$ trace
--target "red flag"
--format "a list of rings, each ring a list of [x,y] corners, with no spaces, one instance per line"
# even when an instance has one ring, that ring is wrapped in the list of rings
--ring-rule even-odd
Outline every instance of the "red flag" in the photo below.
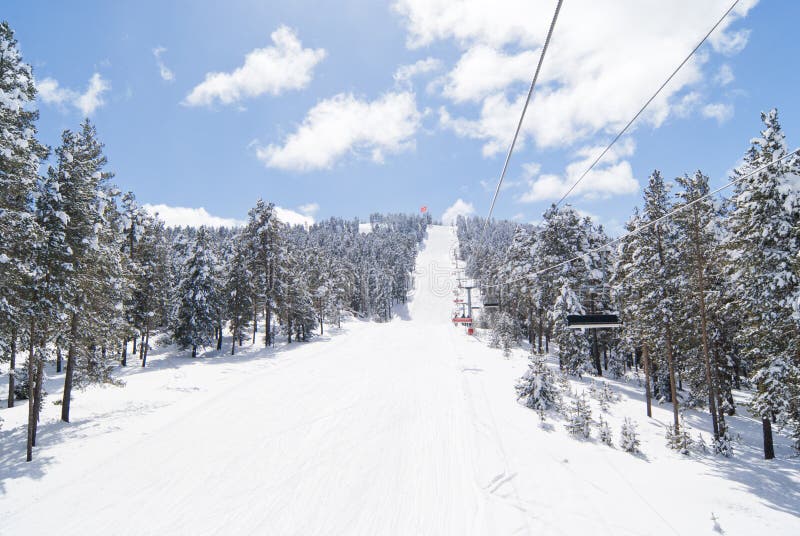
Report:
[[[426,213],[427,211],[427,206],[421,206],[420,208],[420,212],[422,213]]]

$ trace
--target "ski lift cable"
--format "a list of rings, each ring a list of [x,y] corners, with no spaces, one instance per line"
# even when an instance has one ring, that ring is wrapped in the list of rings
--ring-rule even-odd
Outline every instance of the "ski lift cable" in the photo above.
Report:
[[[511,144],[508,151],[494,195],[492,199],[491,206],[482,230],[481,237],[482,238],[493,212],[494,207],[500,191],[508,166],[511,157],[529,104],[535,88],[540,72],[552,35],[563,1],[564,0],[558,0],[556,8],[545,40],[525,103],[522,110]]]
[[[488,285],[482,285],[481,288],[491,288],[513,283],[525,279],[531,275],[539,275],[569,264],[574,261],[579,260],[587,256],[597,252],[622,241],[627,238],[634,236],[647,229],[654,226],[693,205],[703,200],[713,196],[726,189],[752,176],[762,172],[770,167],[795,155],[800,155],[800,146],[798,148],[779,158],[773,160],[746,174],[736,178],[708,193],[674,209],[666,214],[654,220],[641,225],[634,229],[623,234],[616,238],[576,256],[556,264],[547,267],[524,276],[494,284]]]
[[[593,160],[591,164],[580,176],[555,204],[556,208],[566,199],[608,152],[661,92],[706,41],[717,28],[736,6],[740,0],[735,0],[705,35],[654,93],[628,122],[618,133],[603,151]]]
[[[633,117],[628,122],[625,126],[582,174],[578,179],[560,199],[555,205],[556,207],[561,204],[625,133],[636,120],[668,84],[688,61],[707,40],[711,35],[738,4],[740,0],[735,0],[686,57],[660,86],[654,94],[650,97]],[[492,203],[490,212],[484,224],[479,243],[481,243],[495,204],[506,169],[511,152],[510,150],[499,181]],[[507,258],[513,244],[513,240],[507,249],[505,257]],[[495,286],[499,286],[505,283],[499,283],[492,285],[483,285],[486,287]],[[514,235],[519,227],[519,223],[515,228]],[[521,280],[521,278],[509,282]]]

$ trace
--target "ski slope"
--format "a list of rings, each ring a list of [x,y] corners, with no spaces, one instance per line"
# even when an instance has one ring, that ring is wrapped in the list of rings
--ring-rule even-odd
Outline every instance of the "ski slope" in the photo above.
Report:
[[[771,465],[752,456],[728,461],[703,463],[648,446],[662,429],[639,418],[646,455],[637,457],[595,442],[570,439],[557,421],[541,426],[535,413],[517,404],[513,386],[526,367],[523,353],[508,358],[450,324],[453,282],[449,253],[456,240],[450,228],[432,227],[418,257],[413,296],[390,324],[350,321],[332,335],[275,351],[246,346],[241,354],[193,360],[167,353],[152,356],[152,368],[123,370],[126,388],[92,388],[75,396],[73,424],[58,423],[57,376],[52,377],[34,463],[23,462],[25,405],[0,412],[5,421],[0,440],[0,534],[267,534],[325,535],[684,534],[800,534],[800,481],[797,464]],[[656,421],[669,422],[669,410],[656,407]]]

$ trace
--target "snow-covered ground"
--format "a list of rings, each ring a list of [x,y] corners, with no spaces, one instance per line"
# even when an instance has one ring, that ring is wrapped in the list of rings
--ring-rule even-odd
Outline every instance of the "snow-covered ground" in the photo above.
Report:
[[[572,440],[556,418],[541,425],[535,413],[517,403],[513,385],[528,367],[522,349],[507,358],[451,324],[453,277],[449,252],[456,240],[449,228],[433,227],[418,258],[414,294],[408,305],[396,308],[397,318],[388,325],[353,321],[315,341],[268,350],[246,346],[234,357],[213,352],[194,360],[169,348],[153,353],[146,369],[131,366],[120,373],[127,387],[91,388],[75,395],[72,424],[58,422],[60,374],[51,376],[34,463],[24,463],[25,405],[0,411],[4,421],[0,439],[0,534],[332,534],[488,534],[743,534],[800,535],[800,461],[791,458],[785,438],[777,438],[779,460],[761,461],[757,423],[745,416],[731,418],[732,432],[743,435],[733,459],[673,453],[664,447],[663,426],[672,417],[668,406],[655,406],[653,420],[644,417],[644,405],[636,383],[610,382],[621,398],[606,414],[617,440],[622,416],[634,416],[640,427],[643,454],[637,457],[592,440]],[[702,413],[686,412],[696,431],[709,429]],[[589,379],[571,382],[574,390],[588,390]]]

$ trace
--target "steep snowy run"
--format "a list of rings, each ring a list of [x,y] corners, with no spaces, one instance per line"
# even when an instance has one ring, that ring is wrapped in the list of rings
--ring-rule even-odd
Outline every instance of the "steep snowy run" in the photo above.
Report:
[[[0,462],[0,534],[296,534],[301,535],[632,534],[800,534],[797,465],[780,472],[759,458],[700,462],[658,449],[637,457],[592,441],[576,441],[564,433],[559,422],[540,424],[536,413],[516,403],[514,384],[527,367],[522,351],[508,359],[450,323],[454,282],[450,252],[456,241],[450,228],[432,226],[418,256],[412,298],[391,323],[348,322],[335,334],[276,351],[244,346],[241,354],[193,360],[155,351],[150,369],[124,369],[125,388],[93,388],[76,394],[73,424],[58,423],[57,380],[49,384],[35,461],[25,465],[23,449],[25,406],[4,410]],[[661,423],[669,423],[669,407],[655,407],[655,420],[638,419],[644,441],[663,434]]]

